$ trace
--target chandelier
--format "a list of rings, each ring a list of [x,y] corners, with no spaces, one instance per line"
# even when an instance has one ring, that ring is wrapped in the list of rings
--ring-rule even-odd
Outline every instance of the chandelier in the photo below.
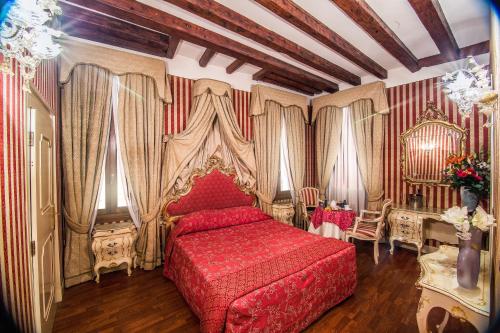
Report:
[[[447,73],[442,79],[443,91],[449,98],[457,104],[459,112],[466,118],[472,113],[474,104],[480,103],[485,96],[492,93],[488,72],[484,67],[486,65],[479,65],[472,56],[468,56],[465,68],[457,70],[451,73]]]
[[[0,66],[0,71],[14,75],[11,67],[12,59],[16,59],[19,65],[24,84],[23,89],[29,92],[29,81],[34,78],[37,67],[42,60],[56,57],[61,52],[61,46],[52,39],[60,36],[60,32],[49,27],[48,24],[55,16],[61,14],[61,9],[57,4],[57,0],[12,0],[7,2],[2,9],[5,16],[0,28],[0,51],[4,56],[3,62]]]

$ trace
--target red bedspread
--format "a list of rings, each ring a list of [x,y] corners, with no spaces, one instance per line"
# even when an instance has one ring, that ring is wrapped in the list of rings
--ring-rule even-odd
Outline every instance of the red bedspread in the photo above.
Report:
[[[241,207],[237,209],[226,209],[215,212],[199,213],[181,220],[169,237],[166,253],[165,275],[174,281],[186,300],[200,320],[202,332],[222,332],[225,328],[227,332],[245,332],[264,329],[268,332],[294,332],[303,329],[325,311],[353,293],[356,285],[356,273],[355,250],[352,244],[311,234],[272,220],[258,209],[250,207]]]

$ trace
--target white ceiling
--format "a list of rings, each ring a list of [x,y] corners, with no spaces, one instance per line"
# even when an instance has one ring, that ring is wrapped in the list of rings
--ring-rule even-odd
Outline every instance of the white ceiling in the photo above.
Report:
[[[294,2],[351,43],[379,64],[388,70],[387,86],[392,86],[444,74],[446,71],[460,66],[461,62],[455,62],[422,69],[416,73],[412,73],[408,70],[329,0],[294,0]],[[378,79],[338,54],[252,0],[215,0],[220,3],[312,51],[324,58],[348,70],[362,78],[362,83],[371,82]],[[405,44],[417,58],[421,58],[438,54],[438,49],[410,5],[407,0],[365,0]],[[445,15],[459,46],[462,47],[489,40],[489,7],[484,0],[439,0]],[[318,75],[339,83],[341,90],[351,86],[292,59],[267,47],[253,41],[162,0],[139,0],[139,1],[167,12],[235,40]],[[182,42],[177,52],[179,56],[198,60],[205,48],[190,43]],[[210,66],[225,67],[235,59],[218,53],[210,62]],[[245,65],[237,71],[250,76],[260,69],[250,65]],[[488,63],[488,55],[477,57],[482,63]]]

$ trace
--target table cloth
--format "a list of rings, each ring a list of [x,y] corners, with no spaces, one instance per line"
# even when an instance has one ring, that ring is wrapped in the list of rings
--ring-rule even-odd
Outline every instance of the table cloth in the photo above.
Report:
[[[321,207],[317,207],[314,211],[311,217],[311,222],[316,230],[318,228],[325,222],[334,223],[343,231],[344,231],[352,225],[356,216],[355,212],[351,210],[326,210]]]

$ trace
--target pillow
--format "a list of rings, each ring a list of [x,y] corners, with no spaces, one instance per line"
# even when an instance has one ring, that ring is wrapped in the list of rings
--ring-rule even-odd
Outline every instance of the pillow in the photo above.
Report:
[[[220,209],[199,211],[185,215],[178,220],[175,227],[177,235],[185,234],[193,232],[209,230],[244,224],[252,223],[271,219],[271,217],[258,208],[249,206],[243,206],[241,207],[235,207]]]

